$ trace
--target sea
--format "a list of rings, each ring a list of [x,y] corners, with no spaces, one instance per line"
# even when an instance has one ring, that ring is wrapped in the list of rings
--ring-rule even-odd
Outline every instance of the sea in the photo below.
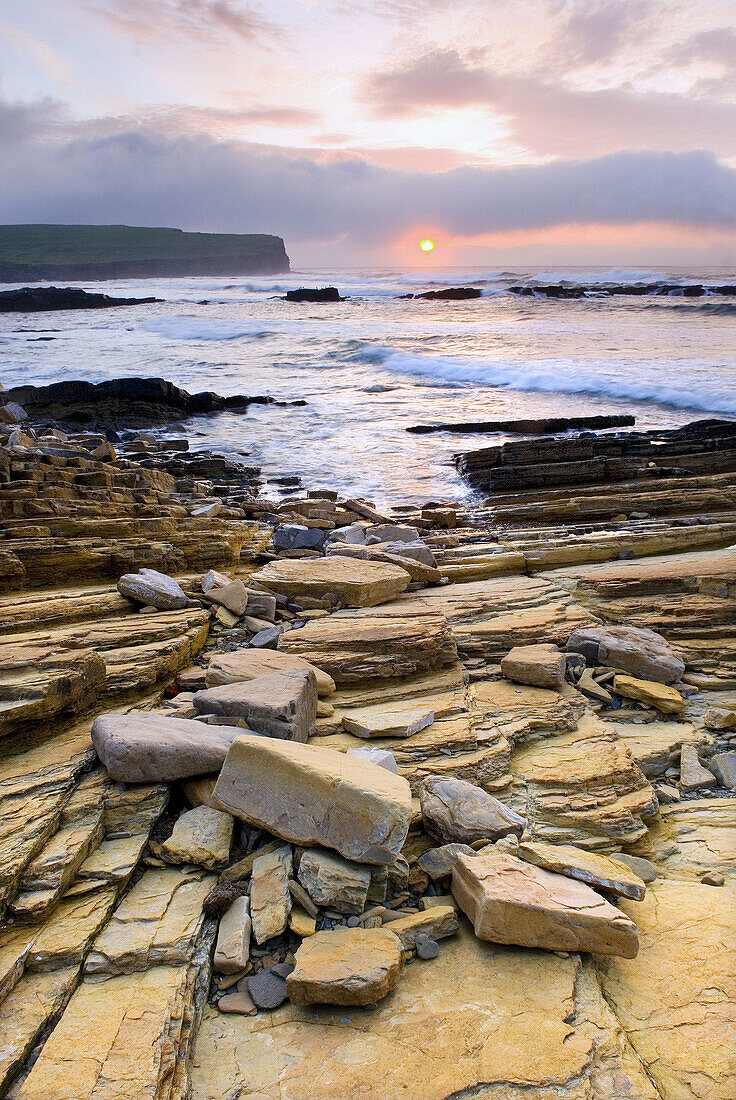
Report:
[[[277,477],[297,475],[307,488],[335,488],[386,504],[460,500],[471,492],[456,473],[453,454],[516,437],[509,435],[410,434],[406,429],[414,424],[614,413],[632,414],[641,429],[670,427],[706,417],[736,418],[736,297],[684,297],[682,286],[736,283],[736,269],[634,271],[570,268],[563,270],[298,270],[282,276],[139,279],[71,284],[117,296],[156,296],[160,303],[102,310],[0,315],[0,381],[6,386],[76,379],[95,381],[128,376],[163,377],[193,392],[201,390],[306,400],[304,407],[251,406],[246,412],[193,417],[183,426],[193,449],[214,449],[263,468],[267,490],[278,491]],[[583,284],[592,291],[582,299],[551,299],[510,293],[512,285]],[[293,304],[282,299],[286,290],[302,287],[336,286],[346,301],[326,304]],[[677,286],[668,296],[600,296],[607,284],[645,284],[664,281]],[[481,288],[481,298],[463,301],[404,299],[401,295],[464,285]]]

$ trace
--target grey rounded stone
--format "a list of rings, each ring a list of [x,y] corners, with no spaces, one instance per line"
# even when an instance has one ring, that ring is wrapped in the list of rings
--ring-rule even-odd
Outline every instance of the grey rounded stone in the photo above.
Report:
[[[359,927],[360,923],[359,917],[355,915],[350,915],[352,916],[348,917],[347,924],[348,927],[352,928]]]
[[[419,958],[426,960],[436,958],[439,952],[439,946],[437,942],[426,934],[419,934],[416,939],[416,950]]]
[[[275,1009],[287,1000],[287,991],[286,982],[283,978],[269,969],[264,969],[248,978],[248,991],[253,1001],[258,1008],[265,1009]]]

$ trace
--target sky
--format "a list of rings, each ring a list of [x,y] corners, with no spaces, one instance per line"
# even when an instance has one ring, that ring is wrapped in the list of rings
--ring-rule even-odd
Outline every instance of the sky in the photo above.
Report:
[[[0,0],[0,223],[31,222],[168,225],[199,231],[268,232],[283,236],[294,266],[484,266],[488,264],[736,265],[736,0],[420,0]],[[428,237],[437,243],[433,253],[421,254],[417,242]]]

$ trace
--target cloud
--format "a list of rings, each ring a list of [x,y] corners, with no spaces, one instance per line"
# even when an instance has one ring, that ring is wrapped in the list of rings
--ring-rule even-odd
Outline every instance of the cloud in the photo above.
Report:
[[[161,105],[126,115],[104,117],[81,124],[81,130],[101,136],[110,136],[124,131],[143,132],[169,137],[205,133],[212,137],[239,136],[243,130],[253,127],[286,128],[312,127],[322,121],[322,115],[315,111],[291,106],[258,103],[235,108],[201,107],[190,105]]]
[[[653,92],[642,92],[629,85],[588,90],[551,82],[536,75],[505,74],[472,63],[455,50],[436,49],[404,67],[382,70],[368,76],[359,94],[372,102],[375,115],[382,118],[402,118],[433,110],[455,109],[470,106],[482,106],[504,121],[512,139],[535,155],[575,157],[627,149],[683,150],[709,148],[724,156],[736,154],[736,102]]]
[[[629,43],[633,31],[648,17],[653,7],[652,0],[637,0],[636,4],[630,0],[576,0],[571,4],[561,6],[569,12],[566,21],[555,36],[555,52],[558,57],[564,57],[569,64],[588,65],[608,62],[625,45]]]
[[[219,39],[235,37],[250,43],[259,41],[265,37],[280,37],[280,33],[272,22],[267,19],[252,5],[241,0],[159,0],[153,5],[150,0],[85,0],[87,8],[138,44],[147,43],[172,35],[198,35]]]
[[[326,242],[343,239],[365,250],[388,244],[417,225],[467,238],[502,231],[542,229],[571,223],[619,225],[644,221],[734,229],[736,225],[736,171],[721,164],[711,153],[625,152],[602,157],[505,168],[457,167],[450,171],[430,173],[386,168],[333,153],[327,158],[235,141],[215,141],[203,134],[173,137],[147,132],[122,132],[101,137],[78,128],[72,138],[39,134],[17,145],[5,159],[0,205],[0,222],[76,222],[178,225],[186,229],[274,232],[293,242]]]

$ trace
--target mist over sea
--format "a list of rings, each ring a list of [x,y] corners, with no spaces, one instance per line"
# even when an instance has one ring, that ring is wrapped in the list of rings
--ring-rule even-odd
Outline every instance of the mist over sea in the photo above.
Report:
[[[194,418],[185,425],[192,447],[220,449],[263,467],[266,476],[301,474],[305,485],[335,487],[389,501],[457,498],[467,492],[450,461],[453,452],[502,441],[507,435],[410,435],[405,428],[420,423],[632,412],[639,427],[673,426],[708,416],[736,417],[736,297],[627,297],[560,300],[510,295],[510,285],[565,282],[602,286],[610,282],[736,283],[736,269],[621,271],[569,268],[562,270],[299,271],[276,277],[155,279],[76,284],[113,295],[161,297],[161,304],[116,309],[0,316],[0,380],[5,386],[80,378],[95,381],[131,375],[164,377],[188,389],[307,399],[305,408],[252,407],[247,413]],[[350,300],[337,304],[289,304],[278,297],[294,287],[336,285]],[[459,284],[482,287],[482,298],[462,302],[399,300],[398,295]]]

